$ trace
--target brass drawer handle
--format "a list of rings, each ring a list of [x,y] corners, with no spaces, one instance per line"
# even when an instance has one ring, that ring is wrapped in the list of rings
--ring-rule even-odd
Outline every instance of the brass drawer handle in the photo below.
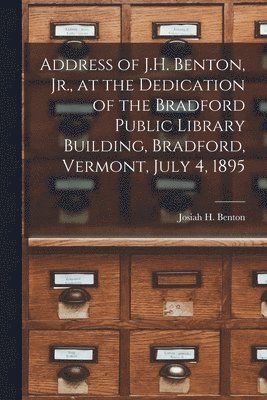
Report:
[[[188,367],[185,366],[181,364],[169,364],[165,365],[161,368],[159,373],[161,377],[174,380],[183,380],[187,378],[187,377],[191,375],[191,372]]]
[[[65,367],[59,371],[58,376],[58,378],[63,378],[65,381],[74,383],[83,381],[88,378],[90,374],[89,370],[85,367],[83,366],[77,365],[75,366],[69,366]]]
[[[267,291],[266,291],[262,294],[261,299],[262,300],[260,301],[265,302],[267,303]]]
[[[65,57],[65,58],[74,59],[80,58],[86,56],[89,52],[89,46],[84,41],[78,40],[70,40],[65,42],[60,46],[59,50],[59,54]]]
[[[81,305],[85,303],[91,299],[91,297],[87,291],[81,288],[72,288],[74,287],[66,289],[60,294],[59,299],[59,301],[65,304],[70,305]]]
[[[59,208],[69,212],[79,212],[85,209],[89,208],[90,203],[89,200],[87,193],[83,193],[80,191],[69,191],[71,192],[66,192],[61,194],[60,198],[57,204]]]
[[[192,47],[189,43],[184,40],[180,39],[175,39],[177,40],[170,40],[163,44],[162,48],[161,49],[161,55],[168,58],[172,59],[177,58],[184,58],[192,53]]]
[[[260,370],[259,375],[261,378],[267,379],[267,367],[266,366],[264,367]]]
[[[183,193],[177,194],[171,193],[167,193],[161,197],[160,204],[160,208],[163,208],[171,212],[182,212],[192,207],[193,202],[191,196],[188,195]]]
[[[90,126],[89,121],[83,117],[74,115],[68,115],[70,116],[65,116],[63,120],[60,122],[58,130],[67,137],[75,137],[82,136],[85,132],[89,130]]]

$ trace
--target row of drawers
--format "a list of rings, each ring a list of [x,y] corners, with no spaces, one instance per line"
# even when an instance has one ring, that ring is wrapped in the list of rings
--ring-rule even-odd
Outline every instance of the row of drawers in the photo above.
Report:
[[[136,172],[122,173],[89,171],[86,177],[75,171],[67,172],[61,159],[48,161],[32,161],[27,163],[26,174],[28,182],[26,202],[27,235],[31,236],[64,234],[66,237],[72,234],[86,235],[91,232],[90,228],[113,227],[120,225],[126,228],[147,226],[151,229],[173,229],[176,233],[188,230],[209,231],[217,232],[217,225],[221,230],[227,227],[235,232],[262,233],[266,231],[266,162],[262,160],[245,160],[245,171],[235,176],[211,172],[215,161],[204,160],[203,165],[209,170],[209,174],[199,173],[199,169],[195,168],[199,160],[192,160],[187,172],[174,174],[171,170],[172,161],[162,160],[162,168],[170,168],[169,173],[158,171],[156,175]],[[107,160],[91,161],[94,169],[97,164],[111,168],[123,168],[124,160],[111,161]],[[220,201],[224,201],[225,185],[227,185],[227,200],[239,200],[243,202],[231,204],[231,209],[226,211]],[[146,165],[152,172],[156,162],[146,160]],[[76,162],[65,160],[67,165]],[[129,166],[135,165],[127,160]],[[176,161],[175,166],[179,167]]]
[[[223,41],[224,27],[224,9],[222,5],[188,5],[181,3],[174,6],[131,6],[130,16],[131,42],[137,42],[166,41],[166,38],[185,38],[190,41],[218,43]],[[121,8],[116,6],[32,6],[29,9],[29,42],[59,42],[65,39],[81,37],[87,41],[110,42],[119,42],[121,38]],[[264,42],[266,38],[266,26],[267,6],[263,4],[234,5],[234,32],[233,36],[235,42]],[[72,22],[69,26],[63,23]]]
[[[53,321],[71,319],[85,319],[90,323],[120,321],[120,267],[119,256],[94,254],[90,255],[74,254],[54,254],[52,255],[31,255],[29,261],[29,319],[38,321],[45,320]],[[184,321],[192,319],[218,319],[222,317],[223,292],[223,266],[221,256],[203,255],[188,256],[170,255],[135,255],[131,257],[130,288],[130,318],[134,320],[173,321]],[[233,261],[231,283],[232,311],[232,318],[254,318],[258,319],[267,317],[267,273],[265,256],[234,256]]]
[[[265,152],[267,147],[266,110],[267,99],[264,93],[266,84],[246,84],[246,90],[242,98],[246,106],[244,111],[233,113],[230,117],[242,124],[242,131],[238,132],[238,126],[231,122],[231,130],[224,124],[222,111],[214,112],[207,109],[197,114],[190,112],[158,112],[152,108],[157,96],[165,101],[183,102],[186,108],[187,101],[200,101],[201,97],[216,101],[223,101],[219,94],[209,94],[172,92],[168,97],[163,91],[156,96],[155,92],[138,92],[130,99],[134,102],[150,100],[151,112],[144,113],[134,110],[125,114],[119,108],[120,93],[113,93],[108,96],[115,104],[110,111],[105,110],[101,112],[95,111],[99,105],[98,99],[106,103],[107,97],[104,87],[100,87],[94,92],[85,95],[78,92],[65,94],[61,93],[50,95],[51,89],[49,85],[30,85],[26,90],[27,99],[25,127],[25,141],[26,149],[31,155],[46,157],[66,157],[76,155],[80,157],[90,156],[113,157],[123,153],[126,157],[141,157],[146,153],[158,157],[156,142],[160,142],[163,152],[167,155],[174,155],[170,151],[165,150],[164,143],[170,143],[170,148],[174,149],[178,141],[182,149],[186,150],[185,143],[197,143],[201,141],[212,142],[208,148],[201,149],[201,155],[210,152],[211,157],[229,157],[228,151],[214,152],[214,142],[235,140],[241,142],[246,154]],[[116,142],[120,139],[125,142],[137,142],[136,148],[124,152],[106,151],[111,147],[106,141]],[[92,148],[94,142],[97,151],[100,147],[102,140],[105,144],[103,152],[94,152]],[[183,157],[194,155],[198,148],[193,152],[182,152]],[[245,157],[239,152],[230,154],[233,157]],[[207,120],[211,122],[208,129],[203,122]],[[219,120],[221,131],[215,127]],[[194,131],[194,120],[199,121]],[[139,152],[142,144],[145,150]],[[69,150],[76,148],[79,153]],[[172,132],[167,132],[170,128],[172,124]],[[89,142],[89,149],[86,153],[87,145]]]
[[[129,373],[130,377],[130,394],[135,395],[183,394],[194,395],[218,395],[220,391],[220,377],[223,368],[231,371],[230,393],[236,395],[248,395],[267,394],[266,362],[267,358],[267,330],[231,331],[228,345],[222,340],[220,331],[176,330],[169,331],[153,330],[151,331],[131,331],[129,337],[129,354],[125,353],[125,357],[130,357]],[[115,395],[119,393],[120,350],[120,332],[106,330],[98,331],[40,331],[29,331],[29,394],[51,395],[62,394]],[[224,352],[228,352],[227,346],[230,346],[230,365],[221,366],[221,348]]]

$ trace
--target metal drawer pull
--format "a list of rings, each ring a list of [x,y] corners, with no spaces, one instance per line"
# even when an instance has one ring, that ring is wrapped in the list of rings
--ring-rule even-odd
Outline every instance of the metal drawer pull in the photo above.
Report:
[[[259,377],[266,379],[267,379],[267,368],[266,366],[262,368],[259,373]]]
[[[82,136],[85,132],[89,130],[90,126],[89,121],[86,119],[80,116],[70,115],[72,116],[65,116],[63,120],[60,122],[58,130],[65,135],[63,136],[70,137],[75,137]]]
[[[68,382],[76,383],[79,382],[83,381],[88,378],[90,374],[89,370],[85,367],[83,366],[78,365],[74,366],[69,366],[65,367],[59,371],[58,376],[58,378],[61,378]]]
[[[65,304],[70,305],[81,305],[85,303],[91,299],[91,297],[87,291],[81,288],[72,288],[74,287],[66,289],[60,294],[59,299],[59,301]]]
[[[262,294],[261,299],[262,302],[267,302],[267,291],[266,291]]]
[[[192,52],[192,47],[189,43],[184,40],[180,39],[176,39],[174,40],[170,40],[168,41],[164,44],[163,45],[161,49],[161,55],[168,58],[172,59],[177,58],[183,58],[191,54]]]
[[[89,52],[89,46],[84,41],[78,40],[71,40],[64,42],[60,47],[58,51],[60,55],[64,56],[65,58],[74,59],[80,58],[86,56]]]
[[[60,208],[66,211],[73,212],[79,212],[90,207],[90,202],[87,193],[83,193],[79,191],[69,191],[71,192],[62,193],[59,200],[57,204],[59,208]]]
[[[161,368],[159,373],[161,377],[174,380],[183,380],[187,378],[187,377],[191,375],[191,372],[188,367],[185,366],[181,364],[169,364],[165,365]]]

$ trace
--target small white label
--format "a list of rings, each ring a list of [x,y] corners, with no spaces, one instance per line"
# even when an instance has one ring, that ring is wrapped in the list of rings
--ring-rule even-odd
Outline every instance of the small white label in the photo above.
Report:
[[[164,25],[164,24],[160,25],[159,32],[158,36],[168,36],[187,37],[197,37],[198,35],[198,31],[197,24],[188,23],[188,24],[182,24],[176,23],[178,24],[168,24]]]
[[[95,111],[93,107],[92,103],[81,103],[83,104],[77,103],[56,103],[55,106],[55,114],[93,114]]]
[[[78,285],[94,285],[95,283],[95,275],[92,273],[73,273],[59,274],[55,273],[54,276],[54,284],[57,285],[71,285],[69,286]]]
[[[265,23],[261,23],[260,26],[260,35],[265,35],[263,36],[267,35],[267,24]]]
[[[261,285],[261,284],[265,285],[266,284],[267,286],[267,273],[257,273],[257,283]]]
[[[193,316],[193,302],[191,301],[185,302],[171,301],[167,301],[164,305],[163,311],[163,315],[166,317],[188,317]]]
[[[88,361],[92,361],[94,358],[93,349],[54,349],[54,360],[69,360]]]
[[[256,356],[257,360],[267,360],[267,348],[265,349],[257,349],[257,354]]]
[[[75,37],[95,37],[96,35],[96,26],[94,25],[73,24],[68,24],[64,25],[60,24],[55,26],[55,36],[58,37],[70,37],[68,36]]]
[[[66,179],[56,179],[55,184],[55,190],[58,191],[65,190],[63,191],[68,191],[83,190],[90,191],[94,190],[95,186],[95,181],[90,179],[72,178],[68,178]]]
[[[159,190],[173,190],[194,191],[196,188],[196,182],[192,180],[173,179],[159,178],[156,182],[156,189]]]
[[[191,348],[175,348],[173,349],[158,349],[157,351],[156,360],[190,360],[194,361],[195,359],[195,349]]]

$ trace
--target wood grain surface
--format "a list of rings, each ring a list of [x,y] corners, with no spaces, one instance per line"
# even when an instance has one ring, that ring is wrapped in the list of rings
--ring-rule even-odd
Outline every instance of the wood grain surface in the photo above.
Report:
[[[58,307],[59,297],[64,289],[55,289],[50,283],[50,273],[55,272],[65,272],[94,271],[98,273],[98,287],[84,288],[91,296],[89,303],[89,316],[88,321],[93,322],[105,320],[119,320],[120,316],[119,312],[120,290],[119,258],[118,255],[111,255],[107,256],[98,254],[85,255],[75,254],[70,255],[59,254],[55,255],[34,255],[30,256],[29,265],[29,292],[30,296],[29,305],[29,318],[35,320],[58,320]]]
[[[231,393],[235,395],[245,395],[250,396],[259,394],[257,390],[257,381],[260,369],[267,363],[261,362],[251,362],[251,346],[267,346],[267,330],[262,331],[258,330],[237,330],[231,332]]]
[[[199,42],[214,43],[223,41],[223,9],[220,5],[216,6],[209,5],[205,6],[195,5],[194,6],[184,5],[180,3],[175,6],[169,7],[151,7],[133,6],[131,14],[131,41],[136,43],[139,42],[150,42],[152,41],[163,42],[168,39],[162,39],[152,40],[152,22],[201,22],[201,39],[191,39],[192,42],[196,41]]]
[[[131,315],[133,319],[172,319],[177,320],[181,319],[186,320],[190,318],[198,319],[219,318],[221,313],[222,291],[222,261],[221,257],[211,256],[162,256],[150,256],[133,256],[131,263]],[[152,287],[152,273],[157,271],[170,272],[180,272],[199,271],[202,281],[201,288],[156,288]],[[164,303],[168,301],[175,302],[193,302],[193,317],[181,317],[163,316]]]
[[[185,363],[191,371],[190,384],[190,395],[195,395],[200,394],[204,395],[219,394],[219,369],[220,347],[220,336],[219,332],[199,331],[142,331],[140,332],[131,332],[131,357],[130,361],[131,383],[131,395],[154,395],[159,394],[159,371],[162,366],[167,364],[158,362],[154,363],[150,363],[150,346],[173,346],[177,345],[192,346],[199,346],[199,361],[196,363]]]
[[[49,360],[49,346],[98,346],[98,363],[77,363],[87,367],[91,373],[88,379],[89,391],[89,395],[113,395],[118,394],[119,360],[119,332],[103,331],[31,331],[29,339],[29,394],[57,394],[58,385],[57,378],[57,374],[63,367],[73,364],[66,362],[53,362]]]
[[[90,23],[99,22],[99,37],[98,42],[108,42],[112,43],[116,42],[120,42],[121,38],[120,13],[120,7],[90,6],[74,6],[72,3],[72,6],[66,7],[55,6],[55,5],[39,7],[29,7],[29,42],[43,43],[62,42],[65,40],[59,39],[50,39],[50,22],[92,22]],[[95,42],[97,40],[93,39],[91,41]],[[89,42],[91,40],[85,40]]]

